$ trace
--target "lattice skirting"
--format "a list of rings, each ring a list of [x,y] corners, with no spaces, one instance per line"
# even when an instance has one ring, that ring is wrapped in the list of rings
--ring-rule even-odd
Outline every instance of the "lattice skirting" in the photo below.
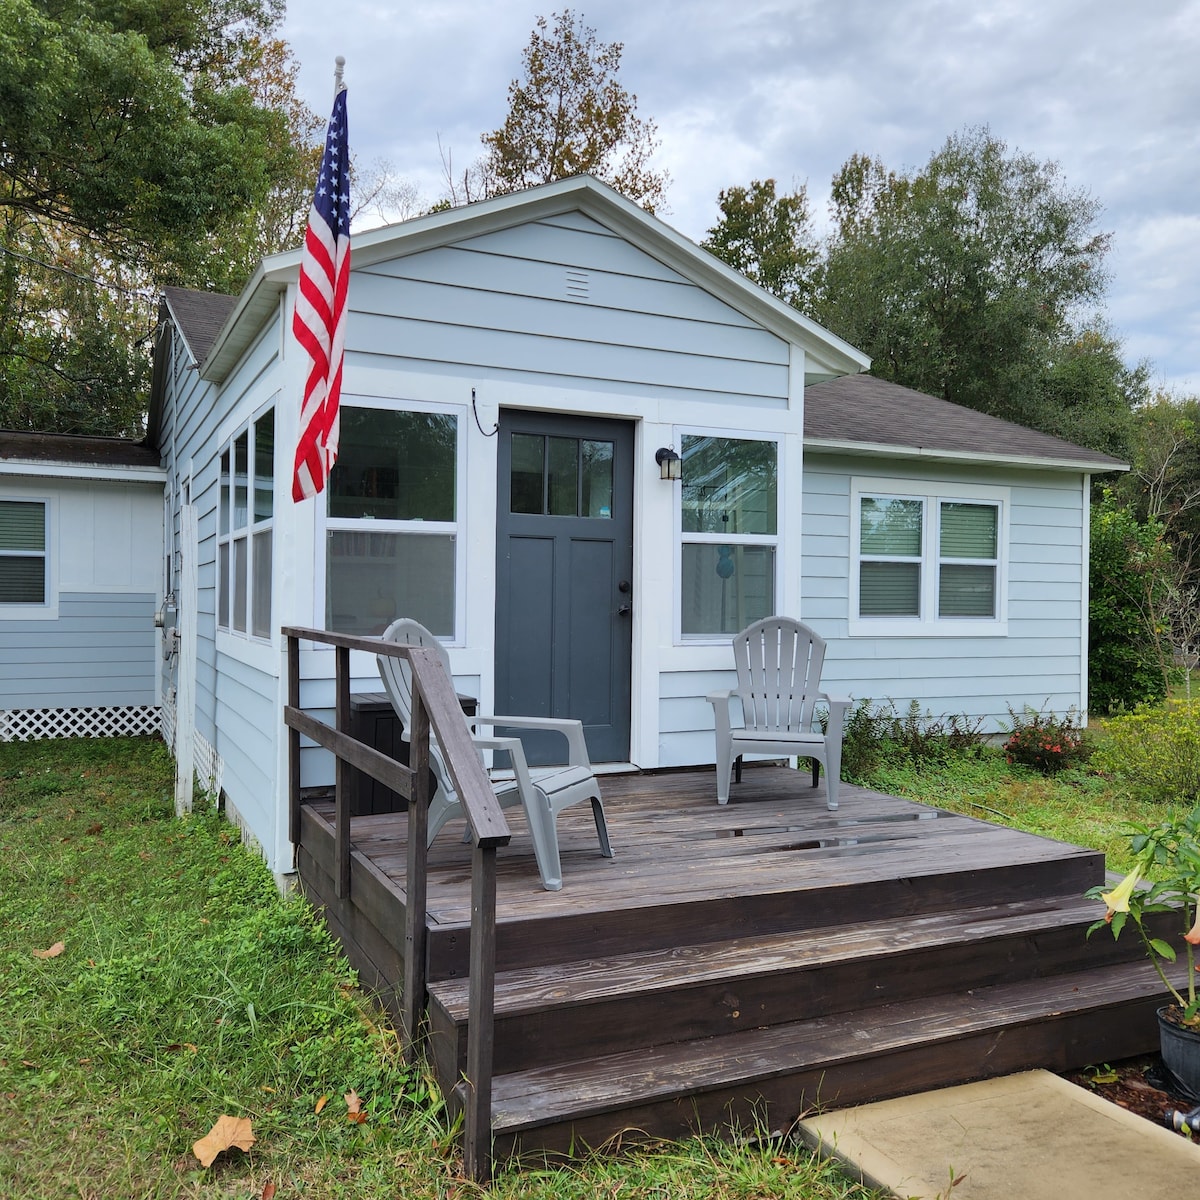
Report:
[[[110,707],[0,710],[0,741],[10,741],[73,737],[113,737],[156,734],[160,732],[161,722],[159,707],[151,705],[130,705]]]
[[[165,698],[160,710],[160,733],[166,745],[174,752],[175,747],[176,725],[176,712],[173,698],[169,696]]]
[[[195,733],[193,747],[193,766],[195,777],[206,793],[212,797],[218,796],[222,787],[223,762],[213,746],[200,733]]]

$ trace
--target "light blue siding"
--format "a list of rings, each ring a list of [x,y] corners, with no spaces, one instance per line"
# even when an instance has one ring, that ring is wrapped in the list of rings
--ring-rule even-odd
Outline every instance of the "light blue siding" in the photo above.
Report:
[[[154,704],[157,636],[154,624],[156,601],[154,594],[63,593],[59,597],[59,618],[54,621],[0,621],[0,709],[94,707]]]

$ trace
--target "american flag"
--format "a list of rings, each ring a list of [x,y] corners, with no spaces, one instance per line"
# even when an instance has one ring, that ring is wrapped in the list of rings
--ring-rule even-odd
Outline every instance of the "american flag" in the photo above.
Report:
[[[347,292],[350,269],[350,205],[346,91],[343,87],[336,95],[306,233],[293,326],[295,336],[312,361],[305,384],[292,490],[294,502],[313,496],[323,489],[337,455]]]

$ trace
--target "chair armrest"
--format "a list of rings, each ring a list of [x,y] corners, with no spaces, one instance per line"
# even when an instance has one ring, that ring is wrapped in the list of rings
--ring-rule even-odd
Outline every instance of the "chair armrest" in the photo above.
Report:
[[[581,720],[565,718],[542,718],[523,716],[489,714],[466,717],[472,729],[478,726],[499,726],[559,733],[566,739],[568,748],[568,766],[591,767]]]
[[[714,712],[715,731],[718,742],[728,741],[731,736],[732,730],[730,714],[730,701],[737,693],[731,689],[709,693],[706,697],[707,701],[712,705]]]
[[[829,718],[826,732],[829,737],[835,737],[840,741],[843,735],[844,724],[846,714],[853,702],[847,698],[838,698],[832,697],[821,691],[817,696],[829,706]]]
[[[500,750],[508,753],[515,777],[522,794],[528,796],[533,794],[531,777],[521,740],[517,737],[484,737],[472,734],[472,741],[479,750]]]

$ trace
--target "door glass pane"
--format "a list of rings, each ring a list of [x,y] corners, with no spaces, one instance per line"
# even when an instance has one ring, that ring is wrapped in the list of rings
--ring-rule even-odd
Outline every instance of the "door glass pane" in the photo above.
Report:
[[[330,517],[441,521],[455,521],[456,499],[457,418],[450,415],[342,407],[338,462],[331,473],[328,491],[328,510]]]
[[[993,618],[996,614],[996,604],[995,567],[983,565],[957,565],[943,564],[940,569],[939,586],[939,616],[944,617],[972,617]]]
[[[547,509],[550,516],[577,516],[579,512],[579,440],[574,438],[547,437],[548,476],[547,497]]]
[[[234,540],[233,547],[232,629],[245,632],[246,628],[246,612],[248,569],[248,543],[245,537]]]
[[[919,500],[878,498],[864,497],[861,502],[860,551],[863,555],[909,557],[920,557],[923,501]]]
[[[684,435],[682,439],[683,476],[682,491],[682,531],[725,534],[775,534],[777,530],[777,451],[775,442]]]
[[[255,637],[267,638],[271,637],[272,555],[272,532],[269,528],[253,535],[253,591],[252,598],[251,631]]]
[[[947,558],[991,559],[996,557],[998,512],[997,506],[950,502],[941,504],[940,549],[941,556]]]
[[[45,549],[45,504],[40,501],[0,501],[0,549],[13,550],[41,551]]]
[[[328,531],[326,629],[351,634],[379,634],[397,617],[412,617],[439,636],[454,636],[455,538],[449,535],[347,531]]]
[[[0,604],[42,604],[46,603],[45,586],[45,558],[40,555],[25,556],[0,556]]]
[[[725,546],[685,543],[682,548],[682,634],[688,635],[732,634],[774,612],[775,548],[767,546]]]
[[[274,412],[272,408],[260,418],[255,426],[254,456],[255,460],[254,481],[254,521],[258,522],[270,519],[272,515],[273,503]]]
[[[920,564],[907,562],[862,562],[860,569],[859,616],[920,616]]]
[[[581,503],[583,516],[598,518],[612,518],[614,444],[608,441],[584,440],[582,444],[582,488]]]
[[[515,433],[511,437],[511,458],[510,511],[514,513],[542,515],[543,511],[544,451],[545,439],[539,435]]]

